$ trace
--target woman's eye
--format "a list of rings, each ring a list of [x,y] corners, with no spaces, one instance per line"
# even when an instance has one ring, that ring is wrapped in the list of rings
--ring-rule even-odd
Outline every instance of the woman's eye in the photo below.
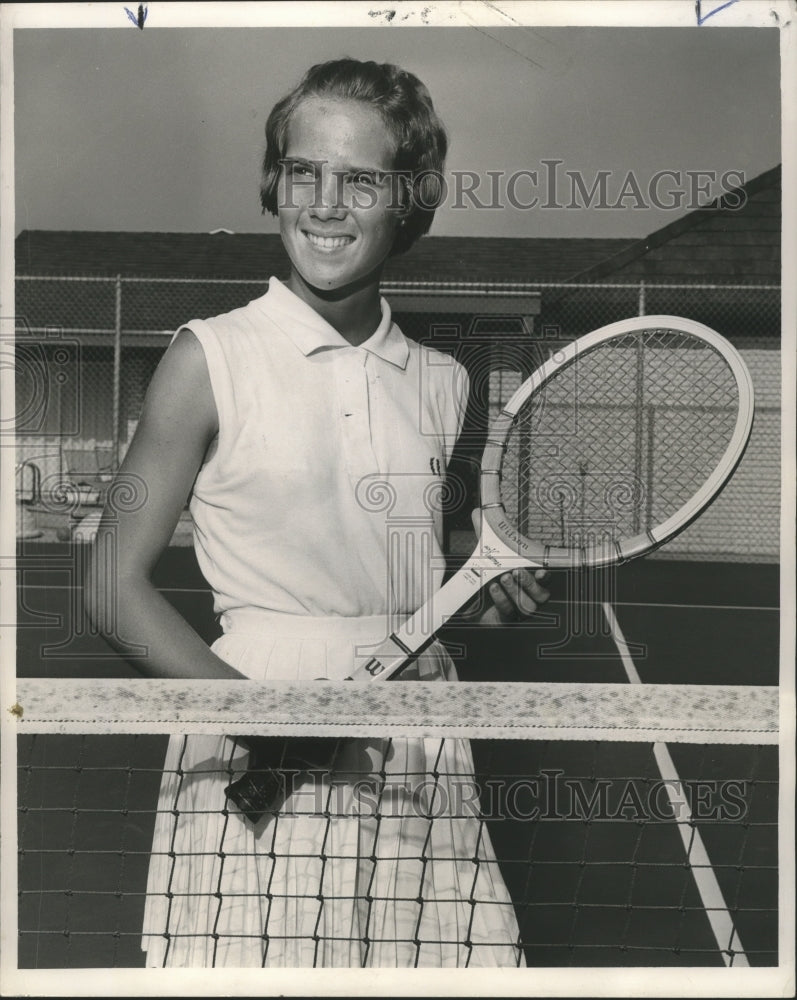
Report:
[[[374,173],[365,171],[361,171],[356,173],[348,175],[349,182],[358,185],[376,185],[377,179]]]
[[[286,166],[289,174],[293,177],[300,177],[302,178],[313,177],[315,173],[314,167],[310,164],[294,162],[289,162]]]

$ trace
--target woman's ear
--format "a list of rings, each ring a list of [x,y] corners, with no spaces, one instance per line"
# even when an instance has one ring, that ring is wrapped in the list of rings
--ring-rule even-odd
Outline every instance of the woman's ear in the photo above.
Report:
[[[401,225],[405,222],[411,213],[412,209],[412,180],[407,173],[402,172],[398,174],[397,196],[398,198],[397,215]]]

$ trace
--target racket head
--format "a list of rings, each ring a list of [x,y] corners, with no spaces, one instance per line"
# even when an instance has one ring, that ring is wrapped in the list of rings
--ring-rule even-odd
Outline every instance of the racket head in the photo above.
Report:
[[[749,372],[739,353],[724,337],[703,324],[676,316],[656,315],[621,320],[579,338],[551,356],[514,393],[491,426],[482,461],[481,498],[483,516],[501,542],[518,555],[544,567],[600,566],[629,560],[657,548],[689,526],[719,494],[735,470],[749,440],[754,414],[754,391]]]

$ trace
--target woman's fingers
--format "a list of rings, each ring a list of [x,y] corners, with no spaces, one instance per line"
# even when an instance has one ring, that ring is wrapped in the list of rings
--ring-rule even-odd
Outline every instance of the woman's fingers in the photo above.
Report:
[[[506,574],[489,585],[489,594],[495,609],[498,613],[501,619],[511,619],[515,617],[517,609],[517,605],[510,592],[512,588],[511,580],[505,581]]]
[[[550,592],[544,585],[550,575],[548,570],[538,570],[534,572],[527,570],[515,571],[519,583],[524,592],[532,599],[536,606],[543,604],[550,598]]]
[[[520,569],[503,574],[489,586],[489,593],[500,620],[511,620],[532,615],[537,611],[538,607],[549,599],[550,593],[544,585],[549,575],[545,570],[532,571],[527,569]],[[488,611],[483,620],[488,622],[495,619],[495,614],[490,619]]]

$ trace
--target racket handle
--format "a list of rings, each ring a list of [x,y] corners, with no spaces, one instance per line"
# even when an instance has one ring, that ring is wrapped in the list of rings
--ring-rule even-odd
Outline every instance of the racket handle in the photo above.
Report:
[[[507,566],[486,565],[472,558],[452,577],[414,614],[384,642],[374,649],[373,654],[363,665],[357,667],[348,679],[358,681],[385,679],[395,676],[431,642],[438,630],[477,594],[482,587],[507,570]]]
[[[389,678],[395,675],[431,641],[440,628],[474,598],[483,587],[504,573],[517,568],[538,569],[542,567],[506,544],[496,534],[486,519],[481,517],[479,541],[475,551],[456,573],[419,608],[402,626],[375,649],[371,658],[364,664],[356,668],[349,679],[360,681]]]

